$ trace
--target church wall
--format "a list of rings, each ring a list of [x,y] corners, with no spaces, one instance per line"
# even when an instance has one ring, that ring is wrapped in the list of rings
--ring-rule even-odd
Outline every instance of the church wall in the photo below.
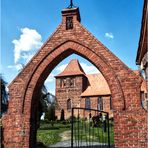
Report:
[[[56,78],[56,95],[57,105],[56,110],[55,112],[58,119],[60,119],[61,114],[61,110],[64,109],[65,117],[65,118],[69,118],[71,115],[71,114],[70,110],[67,110],[67,100],[70,99],[71,99],[71,107],[79,107],[80,99],[81,99],[80,96],[82,92],[84,89],[84,88],[83,84],[87,83],[83,81],[87,80],[83,77],[85,76],[70,76],[68,77],[64,77]],[[73,80],[73,84],[74,85],[70,86],[69,85],[66,81],[70,80],[68,79],[73,79],[74,81]],[[61,84],[63,80],[64,78],[65,80],[66,85],[65,86],[61,86],[63,85]]]
[[[85,105],[85,99],[88,98],[90,99],[90,107],[91,109],[95,109],[98,110],[98,96],[96,97],[85,97],[81,99],[81,105],[79,105],[83,108],[87,107]],[[110,107],[110,96],[104,96],[102,97],[103,101],[103,111],[110,113],[109,114],[110,119],[112,116],[113,118],[113,111]],[[91,112],[87,111],[85,114],[86,119],[87,118],[89,117],[89,113]],[[93,116],[96,114],[93,112],[92,115]],[[81,115],[84,115],[82,112],[81,111]]]

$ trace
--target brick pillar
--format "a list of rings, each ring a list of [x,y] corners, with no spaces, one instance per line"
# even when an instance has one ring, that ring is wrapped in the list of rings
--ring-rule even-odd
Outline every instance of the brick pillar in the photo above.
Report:
[[[146,82],[147,86],[147,93],[145,102],[145,106],[148,111],[148,63],[147,63],[144,71],[145,71]]]

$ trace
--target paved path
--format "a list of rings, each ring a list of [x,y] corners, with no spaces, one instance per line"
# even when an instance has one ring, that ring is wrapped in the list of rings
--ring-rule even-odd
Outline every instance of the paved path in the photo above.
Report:
[[[61,141],[64,141],[71,140],[71,131],[65,131],[59,135],[61,137]]]
[[[55,144],[48,146],[48,148],[54,147],[55,148],[71,148],[71,131],[66,131],[60,134],[61,140],[62,141]],[[74,142],[73,145],[75,148],[79,146],[79,147],[83,148],[87,148],[85,147],[90,148],[108,148],[108,146],[101,144],[97,142],[90,143],[90,144],[86,142],[79,142],[79,145],[77,140],[76,142],[75,140],[75,144]],[[114,148],[114,146],[109,147],[112,148]],[[45,148],[43,147],[37,147],[40,148]]]
[[[80,144],[79,142],[79,147],[84,148],[108,148],[108,146],[100,144],[101,143],[94,142],[90,144],[92,145],[89,145],[89,144],[85,142],[81,142]],[[70,148],[71,146],[71,140],[67,140],[65,141],[59,142],[53,145],[50,145],[49,148],[53,147],[58,148]],[[73,145],[75,148],[78,147],[78,143],[74,143],[74,145]],[[112,148],[114,148],[114,146],[109,147]]]

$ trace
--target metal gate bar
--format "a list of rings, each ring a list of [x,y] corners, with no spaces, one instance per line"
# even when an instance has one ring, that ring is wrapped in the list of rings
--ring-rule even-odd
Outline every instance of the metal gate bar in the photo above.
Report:
[[[108,112],[101,111],[93,109],[82,108],[78,108],[74,107],[76,108],[72,108],[71,127],[71,146],[72,148],[77,147],[91,147],[96,148],[94,147],[101,148],[110,148],[110,137],[109,120],[109,116]]]

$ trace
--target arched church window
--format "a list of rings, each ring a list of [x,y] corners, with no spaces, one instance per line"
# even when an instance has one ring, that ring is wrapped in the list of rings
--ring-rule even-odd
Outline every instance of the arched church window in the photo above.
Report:
[[[76,85],[75,84],[74,78],[71,78],[70,83],[71,88],[72,87]]]
[[[145,106],[145,102],[144,91],[142,91],[140,92],[141,98],[141,104],[144,109]]]
[[[60,86],[62,89],[63,85],[63,79],[61,79],[60,82]]]
[[[103,110],[103,101],[102,97],[98,97],[98,110]]]
[[[67,102],[67,110],[70,110],[71,108],[71,99],[68,99]]]
[[[88,96],[86,99],[85,97],[85,107],[86,109],[90,109],[91,108],[90,99]]]
[[[62,80],[61,78],[61,83],[60,84],[62,88],[66,86],[66,79],[64,77]]]
[[[71,87],[75,86],[75,83],[74,78],[63,78],[65,79],[61,79],[60,85],[62,88],[65,87]]]
[[[71,80],[72,79],[68,78],[66,80],[66,87],[70,87]]]

